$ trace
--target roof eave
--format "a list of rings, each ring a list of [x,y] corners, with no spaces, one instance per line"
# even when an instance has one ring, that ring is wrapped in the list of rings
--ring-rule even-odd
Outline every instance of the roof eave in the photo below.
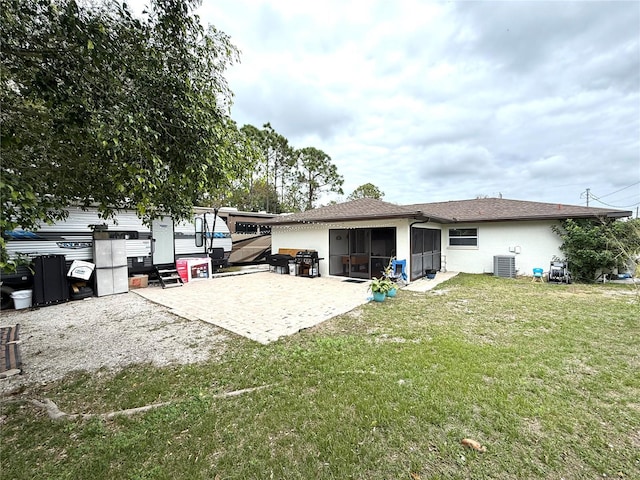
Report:
[[[427,220],[431,218],[419,212],[415,212],[411,213],[384,214],[374,215],[357,215],[345,217],[323,217],[310,219],[290,220],[282,220],[269,222],[270,226],[286,225],[290,225],[304,223],[326,223],[347,222],[376,220],[383,220],[403,218],[412,219],[422,219]]]
[[[600,214],[576,214],[554,215],[534,215],[524,216],[494,217],[487,217],[485,218],[481,217],[445,220],[441,223],[476,223],[516,221],[539,221],[557,220],[559,221],[569,219],[593,219],[605,217],[606,218],[623,218],[632,216],[633,213],[629,211],[625,211],[615,212],[611,211]]]
[[[623,218],[630,217],[634,214],[633,213],[632,211],[610,211],[612,212],[608,212],[606,216],[609,218]]]

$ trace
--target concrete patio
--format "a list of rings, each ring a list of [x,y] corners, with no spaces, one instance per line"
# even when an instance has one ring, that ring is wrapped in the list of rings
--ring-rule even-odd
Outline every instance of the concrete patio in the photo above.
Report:
[[[149,300],[172,309],[173,313],[184,318],[203,321],[264,344],[313,326],[333,317],[347,312],[369,301],[368,282],[360,283],[345,282],[342,277],[325,277],[309,278],[278,274],[254,269],[253,273],[215,276],[211,278],[189,282],[183,286],[166,289],[151,287],[131,291]],[[452,272],[440,273],[432,280],[422,279],[403,288],[423,293],[456,274]]]

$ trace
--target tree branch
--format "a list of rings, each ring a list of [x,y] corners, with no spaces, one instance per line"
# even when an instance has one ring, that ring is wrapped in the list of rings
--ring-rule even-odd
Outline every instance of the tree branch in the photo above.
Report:
[[[85,420],[93,418],[97,418],[105,420],[110,420],[118,416],[131,416],[166,406],[173,402],[162,402],[129,409],[115,411],[99,414],[67,413],[61,410],[56,403],[46,398],[42,401],[33,399],[29,402],[37,407],[44,409],[51,420],[72,420],[81,419]],[[262,385],[264,386],[254,387],[213,395],[212,399],[223,399],[238,396],[246,393],[250,393],[270,387],[272,385]]]

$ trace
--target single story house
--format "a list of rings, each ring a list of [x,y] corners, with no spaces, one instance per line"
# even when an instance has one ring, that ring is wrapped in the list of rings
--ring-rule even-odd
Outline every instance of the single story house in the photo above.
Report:
[[[266,222],[271,225],[273,254],[280,249],[316,250],[321,259],[319,266],[320,274],[368,279],[379,276],[392,257],[406,261],[406,272],[410,280],[421,278],[431,271],[455,271],[471,273],[494,273],[494,265],[505,260],[518,275],[531,275],[534,267],[548,269],[553,257],[562,258],[561,240],[551,227],[568,218],[620,218],[632,216],[631,211],[493,198],[489,198],[406,205],[398,205],[370,198],[364,198],[293,214],[280,216]]]

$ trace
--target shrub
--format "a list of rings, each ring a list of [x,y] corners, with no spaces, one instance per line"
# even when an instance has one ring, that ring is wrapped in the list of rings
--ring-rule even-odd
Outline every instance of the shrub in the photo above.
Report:
[[[579,281],[592,282],[596,280],[596,275],[599,270],[625,269],[631,259],[637,263],[637,256],[640,252],[640,223],[638,219],[626,221],[615,220],[568,219],[563,222],[561,226],[553,227],[554,232],[560,236],[563,242],[560,248],[565,255],[570,267],[573,278]]]

